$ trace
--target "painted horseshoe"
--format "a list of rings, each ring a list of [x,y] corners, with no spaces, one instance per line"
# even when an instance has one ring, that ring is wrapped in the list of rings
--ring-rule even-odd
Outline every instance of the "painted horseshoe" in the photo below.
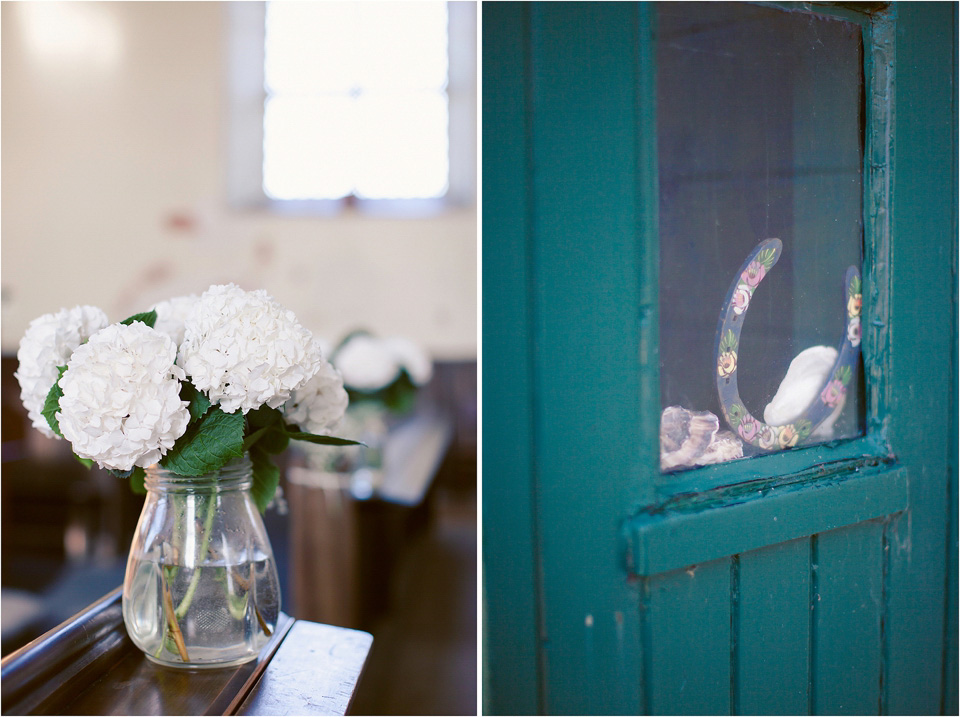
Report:
[[[717,389],[722,411],[728,424],[742,440],[764,451],[771,451],[791,447],[804,442],[816,428],[829,416],[851,387],[860,352],[861,328],[860,318],[862,299],[860,271],[853,265],[846,270],[844,278],[844,295],[847,321],[836,361],[831,373],[818,395],[800,417],[785,426],[771,426],[756,418],[746,409],[739,395],[737,373],[739,339],[749,304],[757,287],[778,260],[782,251],[782,242],[775,238],[762,241],[747,257],[728,292],[720,314],[715,346],[717,373]]]

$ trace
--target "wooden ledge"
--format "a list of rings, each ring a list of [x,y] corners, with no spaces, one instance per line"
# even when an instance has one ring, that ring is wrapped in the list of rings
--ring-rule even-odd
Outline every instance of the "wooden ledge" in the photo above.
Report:
[[[778,543],[889,515],[906,509],[908,502],[908,475],[905,468],[882,466],[847,476],[776,487],[752,496],[742,494],[727,501],[703,501],[700,506],[639,515],[625,525],[627,542],[626,563],[628,573],[638,576],[648,576],[744,552],[771,544]]]
[[[120,587],[58,627],[2,659],[2,714],[190,715],[283,714],[346,714],[373,642],[371,634],[298,620],[281,613],[274,635],[255,660],[235,668],[192,670],[161,667],[149,661],[127,636],[122,617]]]

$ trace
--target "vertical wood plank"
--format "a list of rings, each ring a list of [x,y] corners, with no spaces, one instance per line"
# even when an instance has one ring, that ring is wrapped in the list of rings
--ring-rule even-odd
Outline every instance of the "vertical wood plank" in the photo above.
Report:
[[[955,525],[947,537],[950,465],[956,463],[957,433],[949,428],[956,413],[956,385],[950,381],[956,374],[956,333],[950,331],[957,277],[949,268],[955,266],[956,240],[956,99],[957,7],[955,3],[897,3],[896,42],[895,134],[893,141],[892,233],[893,237],[890,368],[889,440],[893,454],[910,469],[910,507],[890,529],[889,617],[885,626],[888,659],[887,708],[891,714],[933,714],[941,711],[943,697],[946,600],[948,541],[956,541]],[[946,677],[956,679],[956,671]]]
[[[292,588],[296,615],[301,619],[346,627],[358,628],[362,623],[364,602],[360,566],[360,543],[358,506],[346,490],[311,487],[291,478],[287,485],[292,569]],[[290,469],[298,472],[306,469]]]
[[[947,493],[949,497],[946,503],[947,544],[946,553],[945,608],[943,677],[941,714],[960,714],[960,668],[958,664],[958,643],[960,639],[960,626],[958,617],[958,554],[960,547],[958,535],[958,447],[955,442],[948,451]],[[960,419],[958,388],[958,314],[955,310],[952,317],[949,404],[950,426],[948,436],[958,436]],[[958,77],[958,16],[960,12],[955,5],[953,9],[953,28],[952,77]],[[953,132],[951,152],[955,163],[951,176],[951,195],[956,197],[958,193],[958,169],[956,165],[960,152],[957,133]],[[952,121],[954,128],[960,124],[960,102],[956,82],[953,87],[952,110]],[[952,203],[951,236],[957,237],[960,232],[960,219],[957,202]],[[953,277],[958,275],[958,242],[954,241],[951,264]],[[952,306],[958,307],[958,283],[954,282],[952,288]]]
[[[809,538],[795,540],[742,554],[740,558],[738,633],[735,637],[737,644],[737,702],[733,709],[738,714],[773,715],[804,714],[808,713],[808,641],[810,614],[809,590],[810,584]]]
[[[883,612],[883,521],[871,521],[817,535],[816,564],[810,567],[815,571],[815,590],[811,593],[813,620],[813,714],[878,714],[880,703],[881,655],[881,623]]]
[[[639,386],[639,345],[640,263],[637,165],[638,5],[629,3],[532,3],[531,7],[532,56],[533,228],[534,363],[535,367],[538,520],[541,541],[544,626],[545,712],[565,714],[637,714],[639,703],[639,605],[636,589],[626,583],[620,529],[641,491],[640,411],[644,400]]]
[[[728,712],[730,692],[731,559],[723,559],[649,578],[649,596],[644,607],[649,627],[650,644],[643,647],[649,651],[650,672],[647,684],[649,714],[724,714]]]
[[[948,545],[946,550],[947,564],[945,616],[943,654],[943,679],[940,714],[960,714],[958,706],[958,688],[960,688],[960,673],[958,665],[958,545],[956,536],[958,503],[957,498],[957,479],[954,460],[954,469],[949,477],[948,487],[950,492],[950,498],[947,502]]]
[[[483,435],[483,537],[486,647],[484,658],[489,693],[484,695],[485,709],[489,714],[533,714],[540,710],[539,694],[534,485],[533,395],[531,386],[530,327],[530,272],[529,163],[527,82],[529,75],[529,8],[517,3],[490,3],[482,8],[483,211],[482,271],[483,303],[482,343],[484,356]]]

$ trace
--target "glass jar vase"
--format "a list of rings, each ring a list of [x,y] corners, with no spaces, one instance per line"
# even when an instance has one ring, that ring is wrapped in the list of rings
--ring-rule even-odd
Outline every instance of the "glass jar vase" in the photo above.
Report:
[[[276,627],[280,605],[279,582],[272,549],[260,515],[251,498],[252,466],[246,455],[214,473],[198,477],[184,477],[155,466],[146,469],[146,497],[128,559],[122,594],[123,617],[129,637],[152,661],[169,666],[197,668],[233,666],[255,658]]]

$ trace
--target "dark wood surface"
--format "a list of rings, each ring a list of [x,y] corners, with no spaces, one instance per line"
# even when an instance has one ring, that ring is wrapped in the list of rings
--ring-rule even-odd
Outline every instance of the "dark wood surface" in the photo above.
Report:
[[[286,490],[289,506],[290,546],[292,567],[291,591],[297,613],[306,619],[358,628],[366,627],[386,606],[392,568],[408,538],[406,527],[413,513],[426,503],[431,486],[450,448],[455,426],[449,415],[425,412],[414,415],[391,428],[385,442],[382,483],[369,500],[356,499],[338,475],[309,467],[295,466],[288,469]]]
[[[119,588],[68,621],[2,660],[2,714],[189,715],[251,714],[346,714],[372,644],[371,634],[294,619],[282,614],[273,637],[255,660],[235,668],[190,670],[161,667],[149,661],[127,637],[122,618]]]

